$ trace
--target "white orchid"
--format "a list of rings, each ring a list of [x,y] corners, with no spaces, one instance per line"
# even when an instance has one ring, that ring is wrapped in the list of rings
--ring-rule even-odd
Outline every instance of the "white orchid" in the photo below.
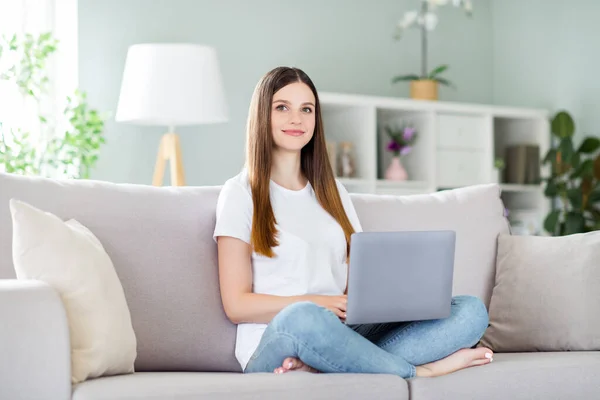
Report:
[[[402,19],[398,21],[398,28],[402,29],[406,29],[413,25],[415,22],[416,24],[419,15],[418,11],[410,11],[405,13]]]
[[[472,0],[421,0],[421,6],[420,10],[414,10],[405,12],[402,18],[397,22],[395,38],[400,39],[404,31],[412,27],[416,27],[421,31],[422,43],[421,47],[425,52],[422,56],[422,66],[420,75],[413,74],[400,76],[394,78],[393,83],[404,80],[425,79],[433,79],[443,84],[451,84],[447,80],[438,76],[449,67],[445,65],[438,66],[428,73],[427,66],[427,56],[426,51],[427,45],[427,32],[432,31],[436,28],[439,22],[439,18],[436,12],[437,8],[450,4],[455,7],[461,8],[470,16],[473,10]]]
[[[431,31],[434,30],[438,23],[438,16],[432,12],[428,12],[423,16],[421,24],[423,24],[427,30]]]
[[[434,9],[439,6],[444,6],[448,4],[449,0],[425,0],[428,4],[430,9]],[[457,0],[453,0],[453,3],[457,2],[455,1]]]
[[[463,8],[467,11],[468,14],[471,14],[473,10],[473,8],[471,0],[464,0]]]
[[[439,20],[438,16],[435,13],[437,7],[448,5],[450,3],[455,7],[460,7],[469,15],[471,15],[473,8],[471,0],[421,0],[424,6],[420,11],[414,10],[405,12],[402,18],[397,22],[396,39],[399,39],[404,31],[414,26],[419,28],[424,27],[426,30],[431,31],[437,27]]]
[[[455,7],[459,7],[466,11],[468,15],[469,14],[471,13],[473,9],[472,2],[471,0],[452,0],[452,5]],[[424,0],[430,2],[432,1],[439,4],[439,0]],[[443,1],[446,5],[447,1],[443,0],[440,1]]]

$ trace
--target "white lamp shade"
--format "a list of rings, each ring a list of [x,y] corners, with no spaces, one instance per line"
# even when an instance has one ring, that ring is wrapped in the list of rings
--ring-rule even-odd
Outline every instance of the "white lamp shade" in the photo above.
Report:
[[[138,44],[130,47],[127,55],[115,120],[143,125],[180,126],[223,122],[227,120],[227,109],[218,60],[216,52],[212,47],[192,44]]]

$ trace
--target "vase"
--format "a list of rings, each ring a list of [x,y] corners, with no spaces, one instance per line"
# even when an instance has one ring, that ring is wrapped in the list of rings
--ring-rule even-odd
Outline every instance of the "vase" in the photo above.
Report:
[[[422,80],[414,80],[410,82],[410,97],[414,99],[425,100],[438,100],[438,82],[434,80],[428,80],[424,79]]]
[[[408,179],[408,175],[398,156],[392,157],[392,159],[387,169],[386,168],[385,178],[388,180],[399,181],[403,181]]]

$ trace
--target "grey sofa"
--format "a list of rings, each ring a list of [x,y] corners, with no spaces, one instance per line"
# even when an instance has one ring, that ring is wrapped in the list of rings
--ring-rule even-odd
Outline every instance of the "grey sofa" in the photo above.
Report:
[[[468,369],[442,377],[405,380],[391,375],[322,374],[295,373],[281,375],[267,374],[241,374],[234,356],[235,326],[228,321],[221,306],[218,287],[216,245],[211,239],[219,187],[162,188],[91,181],[57,181],[0,174],[0,375],[0,399],[96,400],[165,399],[181,400],[204,399],[398,399],[600,399],[600,352],[496,354],[492,364]],[[42,281],[16,281],[11,259],[11,222],[8,204],[10,198],[17,198],[64,218],[75,218],[94,232],[110,255],[123,286],[130,310],[138,344],[138,354],[133,374],[92,379],[72,387],[70,383],[70,362],[68,328],[64,309],[56,292]],[[431,194],[400,197],[352,194],[364,230],[454,229],[457,233],[454,293],[477,295],[488,305],[493,287],[497,235],[510,232],[497,185],[482,185]]]

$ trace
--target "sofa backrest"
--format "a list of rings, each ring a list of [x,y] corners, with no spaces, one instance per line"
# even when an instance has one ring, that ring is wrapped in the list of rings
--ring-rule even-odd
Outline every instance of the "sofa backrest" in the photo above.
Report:
[[[221,304],[218,280],[216,245],[212,239],[212,231],[215,221],[215,210],[219,187],[157,187],[78,180],[57,181],[0,174],[0,278],[15,278],[11,253],[12,225],[8,204],[10,198],[16,198],[65,219],[74,218],[90,229],[98,238],[111,258],[124,290],[138,344],[138,356],[134,367],[139,371],[163,371],[180,370],[203,371],[239,371],[240,367],[234,355],[236,328],[226,317]]]
[[[427,194],[406,196],[385,196],[365,194],[351,194],[358,215],[364,231],[456,230],[455,267],[453,281],[453,295],[467,294],[479,297],[488,308],[494,284],[497,247],[497,238],[500,233],[510,233],[510,226],[505,214],[505,208],[500,196],[501,192],[498,184],[484,184]],[[398,254],[399,263],[402,259],[402,255]]]
[[[16,198],[65,219],[75,218],[90,229],[98,238],[111,258],[124,289],[138,343],[138,355],[135,366],[137,371],[240,371],[234,355],[236,327],[225,316],[220,299],[216,245],[212,239],[216,203],[220,187],[161,187],[78,180],[57,181],[42,178],[0,174],[0,278],[15,278],[11,255],[12,227],[8,203],[11,198]],[[496,239],[499,233],[508,232],[508,224],[503,215],[503,207],[497,185],[483,185],[426,195],[400,197],[351,194],[364,230],[407,230],[452,229],[457,231],[456,266],[453,293],[477,295],[489,304],[495,269]]]

